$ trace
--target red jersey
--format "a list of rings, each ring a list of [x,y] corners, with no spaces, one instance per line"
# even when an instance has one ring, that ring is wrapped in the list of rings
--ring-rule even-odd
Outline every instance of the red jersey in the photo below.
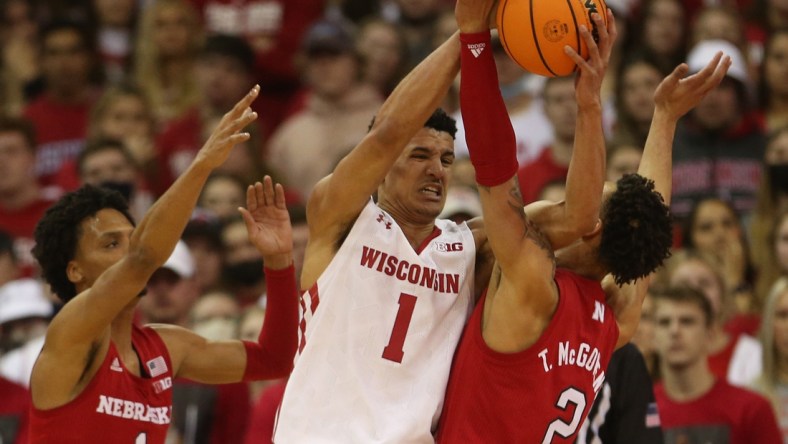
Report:
[[[173,373],[169,353],[159,335],[149,327],[142,328],[132,325],[132,344],[138,355],[144,376],[138,377],[130,373],[124,365],[112,341],[100,368],[86,387],[75,399],[64,405],[50,410],[31,409],[31,443],[63,444],[118,443],[150,444],[164,443],[171,420],[172,390]]]
[[[783,442],[771,404],[764,397],[745,389],[732,386],[722,379],[717,379],[712,389],[697,399],[685,402],[676,402],[669,398],[662,384],[656,385],[654,390],[666,443],[697,442],[708,442],[736,444],[756,443],[763,444],[779,444]]]
[[[605,295],[598,281],[589,280],[566,270],[558,269],[554,275],[559,291],[559,299],[553,318],[539,339],[527,349],[514,353],[500,353],[488,348],[482,336],[481,322],[486,294],[479,301],[466,327],[453,364],[442,415],[438,428],[437,441],[445,443],[482,443],[505,442],[540,443],[572,443],[605,378],[605,372],[620,333],[612,311],[605,303]]]
[[[25,388],[0,376],[0,420],[0,442],[14,444],[24,444],[28,443],[28,420],[29,400],[30,396],[26,388]]]

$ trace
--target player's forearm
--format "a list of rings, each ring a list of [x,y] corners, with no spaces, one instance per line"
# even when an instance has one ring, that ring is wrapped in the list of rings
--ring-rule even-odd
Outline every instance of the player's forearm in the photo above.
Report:
[[[267,303],[264,323],[257,342],[244,342],[247,356],[247,362],[243,377],[247,381],[282,377],[287,376],[292,367],[293,359],[297,348],[298,298],[294,268],[292,264],[285,268],[277,270],[266,267],[265,271],[267,291]]]
[[[411,71],[399,84],[384,103],[376,116],[373,131],[383,144],[394,147],[403,147],[417,131],[423,127],[425,123],[442,101],[459,70],[459,35],[456,33]]]
[[[584,105],[578,107],[574,145],[566,182],[565,213],[564,227],[566,233],[575,238],[591,232],[594,228],[599,216],[605,172],[605,142],[602,127],[602,108],[598,103]]]
[[[666,205],[670,204],[672,185],[672,156],[673,142],[678,118],[671,115],[657,106],[654,113],[638,171],[641,176],[654,180],[656,190],[662,195]]]
[[[173,250],[191,215],[204,184],[213,168],[196,159],[190,166],[154,204],[148,211],[143,219],[135,229],[130,241],[129,256],[140,255],[155,269],[165,262]]]

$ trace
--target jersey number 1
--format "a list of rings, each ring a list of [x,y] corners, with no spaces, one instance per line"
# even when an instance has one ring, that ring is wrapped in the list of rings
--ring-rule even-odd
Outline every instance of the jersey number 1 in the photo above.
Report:
[[[384,348],[382,356],[383,358],[394,362],[401,363],[404,354],[403,349],[404,344],[417,299],[417,297],[409,294],[401,293],[399,299],[399,307],[392,330],[388,344]]]

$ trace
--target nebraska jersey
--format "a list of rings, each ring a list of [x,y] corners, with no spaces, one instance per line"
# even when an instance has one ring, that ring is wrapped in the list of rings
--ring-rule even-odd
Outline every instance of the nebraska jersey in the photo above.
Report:
[[[299,347],[277,419],[273,441],[280,443],[396,443],[433,442],[432,432],[441,409],[453,355],[464,325],[471,311],[475,250],[474,238],[467,225],[436,219],[434,233],[415,251],[393,218],[370,200],[357,219],[336,255],[311,289],[302,295]]]
[[[99,369],[85,388],[75,399],[64,405],[50,410],[31,409],[31,443],[62,444],[120,443],[137,444],[164,443],[171,420],[172,388],[172,368],[168,351],[158,334],[152,328],[132,326],[132,343],[143,368],[143,377],[134,376],[125,367],[112,341],[105,358]]]
[[[618,327],[611,310],[605,303],[605,295],[598,281],[586,279],[566,270],[556,269],[555,279],[559,292],[559,299],[553,318],[536,343],[519,353],[500,353],[488,348],[482,336],[481,322],[486,295],[478,303],[468,323],[453,366],[437,440],[446,443],[483,443],[506,442],[533,443],[572,443],[576,434],[605,379],[605,371],[618,338]]]

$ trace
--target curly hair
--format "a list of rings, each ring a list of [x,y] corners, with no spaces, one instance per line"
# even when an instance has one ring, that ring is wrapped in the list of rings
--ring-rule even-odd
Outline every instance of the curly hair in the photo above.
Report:
[[[37,225],[34,232],[35,247],[31,251],[41,266],[43,278],[49,283],[53,291],[64,303],[76,296],[76,287],[68,278],[66,272],[68,263],[74,258],[81,234],[81,221],[94,215],[103,209],[114,209],[121,213],[134,225],[134,221],[128,210],[128,205],[122,195],[116,191],[87,185],[65,195],[47,210]]]
[[[621,285],[632,282],[649,274],[662,264],[664,260],[670,256],[670,248],[672,244],[672,224],[669,209],[665,204],[663,198],[654,188],[654,182],[637,174],[627,174],[617,181],[617,189],[603,205],[602,212],[603,225],[599,253],[600,260],[613,275],[617,284]]]

